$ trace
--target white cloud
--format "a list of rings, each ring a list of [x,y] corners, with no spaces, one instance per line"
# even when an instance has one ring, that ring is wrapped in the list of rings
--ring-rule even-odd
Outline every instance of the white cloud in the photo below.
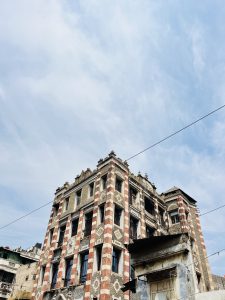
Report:
[[[217,36],[210,35],[205,18],[194,1],[181,7],[175,0],[165,7],[165,2],[133,1],[107,1],[103,4],[98,1],[82,1],[74,3],[70,1],[45,1],[41,0],[16,2],[10,1],[0,3],[1,13],[0,26],[5,29],[0,31],[0,102],[1,106],[0,115],[0,169],[1,224],[3,224],[52,199],[55,188],[66,180],[71,181],[83,169],[88,167],[95,168],[98,159],[114,149],[123,160],[190,122],[223,101],[224,73],[220,64],[224,51],[223,32]],[[157,185],[160,192],[174,185],[178,185],[198,200],[202,212],[221,204],[224,187],[224,147],[223,136],[224,128],[223,111],[219,114],[157,147],[130,161],[131,170],[149,173],[149,177]],[[43,214],[38,214],[26,221],[33,223],[28,231],[26,224],[21,221],[18,225],[17,237],[13,232],[17,225],[8,228],[2,237],[4,245],[9,239],[13,246],[42,240],[45,229],[42,219],[48,220],[48,211],[43,210]],[[210,253],[215,245],[213,241],[217,232],[223,233],[224,223],[221,210],[218,214],[218,222],[207,218],[202,220]],[[214,30],[221,27],[211,19]],[[189,19],[193,12],[195,21]],[[212,52],[212,43],[217,45]],[[217,53],[221,59],[216,61]]]

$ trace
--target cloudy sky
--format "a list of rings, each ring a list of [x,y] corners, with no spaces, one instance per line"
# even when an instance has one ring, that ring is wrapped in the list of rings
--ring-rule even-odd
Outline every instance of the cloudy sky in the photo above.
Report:
[[[113,148],[120,158],[125,159],[192,121],[225,103],[225,1],[165,0],[102,1],[92,0],[85,1],[60,0],[0,0],[0,227],[53,199],[55,189],[66,181],[72,182],[77,174],[88,167],[95,168],[98,159],[106,156]],[[197,200],[201,213],[225,203],[225,120],[225,108],[189,129],[130,161],[130,169],[136,172],[148,173],[150,180],[156,184],[159,193],[175,185],[180,187]],[[50,211],[49,206],[0,231],[0,244],[13,247],[19,246],[28,247],[37,242],[42,242]],[[201,218],[208,254],[212,253],[225,247],[225,208]],[[210,259],[213,273],[225,274],[225,251]]]

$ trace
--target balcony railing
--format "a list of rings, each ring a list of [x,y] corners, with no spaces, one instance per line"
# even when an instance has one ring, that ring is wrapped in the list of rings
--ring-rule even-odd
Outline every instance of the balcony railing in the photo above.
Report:
[[[12,283],[8,283],[0,281],[0,293],[5,294],[10,294],[12,291]]]

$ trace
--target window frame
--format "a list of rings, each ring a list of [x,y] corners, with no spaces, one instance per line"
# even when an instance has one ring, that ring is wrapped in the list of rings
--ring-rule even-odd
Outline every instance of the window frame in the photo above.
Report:
[[[65,258],[65,274],[64,283],[64,287],[69,287],[71,279],[71,276],[73,264],[73,257],[67,257],[69,258]]]
[[[115,247],[113,247],[112,252],[112,272],[119,274],[120,261],[122,253],[123,252],[119,249]]]
[[[118,176],[116,176],[115,183],[115,190],[119,192],[120,193],[124,192],[123,191],[123,179]]]
[[[78,231],[79,223],[79,218],[74,218],[73,220],[72,218],[71,227],[71,237],[76,236]],[[74,229],[74,222],[76,225],[75,229],[76,227],[75,234],[73,229],[73,227]]]
[[[121,227],[121,222],[123,210],[120,206],[115,204],[114,209],[114,224],[120,227]]]
[[[59,266],[59,262],[54,262],[51,267],[51,289],[55,289],[56,287],[58,276]]]
[[[84,251],[86,252],[81,252],[80,255],[80,271],[79,280],[80,284],[85,284],[87,276],[88,265],[89,253],[88,251]]]

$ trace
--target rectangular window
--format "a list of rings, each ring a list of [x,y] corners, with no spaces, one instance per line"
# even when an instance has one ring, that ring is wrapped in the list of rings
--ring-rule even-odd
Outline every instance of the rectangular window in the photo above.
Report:
[[[100,223],[103,223],[104,221],[105,205],[104,204],[102,205],[100,205],[99,208],[99,219]]]
[[[179,217],[178,210],[172,210],[174,211],[170,211],[170,214],[169,212],[172,224],[175,224],[180,222]]]
[[[163,227],[165,225],[164,216],[164,210],[163,209],[159,207],[159,222]]]
[[[61,248],[58,248],[54,250],[53,255],[53,260],[56,261],[56,260],[59,261],[61,256],[62,250]]]
[[[105,190],[107,186],[107,174],[105,174],[105,175],[101,177],[101,186],[102,190]]]
[[[58,269],[59,265],[58,263],[54,263],[53,265],[52,263],[52,276],[51,285],[51,289],[55,289],[56,287],[58,273]]]
[[[59,208],[59,203],[55,203],[54,205],[53,203],[53,215],[54,217],[57,216]]]
[[[72,225],[71,236],[73,236],[77,235],[79,221],[78,217],[77,219],[72,220]]]
[[[121,254],[121,251],[115,248],[113,248],[112,259],[112,272],[118,273],[119,271],[119,262]]]
[[[130,217],[130,238],[133,239],[137,239],[137,234],[138,224],[138,220],[136,218],[132,217]]]
[[[121,179],[117,177],[116,178],[115,185],[115,189],[119,192],[121,193],[122,191],[122,183],[123,183],[122,179]]]
[[[89,184],[89,195],[91,198],[94,194],[94,182],[93,182]]]
[[[87,213],[85,216],[85,225],[84,236],[89,236],[91,234],[92,224],[92,220],[93,212],[89,212],[91,213]]]
[[[69,197],[65,199],[64,206],[64,211],[67,211],[69,206]]]
[[[76,201],[76,206],[79,206],[81,201],[81,199],[82,189],[81,189],[77,191],[75,195]]]
[[[120,226],[121,222],[121,218],[122,210],[121,208],[115,205],[114,214],[114,223],[119,226]]]
[[[64,287],[68,287],[70,284],[71,276],[71,272],[73,264],[73,258],[69,258],[65,260],[65,267],[66,265],[65,274]]]
[[[154,235],[155,229],[149,226],[146,226],[146,237],[149,238],[153,236]]]
[[[153,215],[155,214],[154,203],[152,199],[146,197],[144,198],[145,204],[145,209],[149,214]]]
[[[51,244],[53,236],[54,231],[53,227],[51,230],[50,228],[49,235],[49,246]]]
[[[80,283],[82,284],[86,282],[87,271],[88,267],[88,252],[85,252],[80,254]]]
[[[137,190],[130,186],[129,191],[129,202],[131,205],[135,204],[135,203],[137,199]]]
[[[61,246],[63,242],[65,230],[66,230],[66,225],[62,226],[59,228],[59,235],[58,246]]]
[[[96,262],[97,270],[98,272],[101,268],[102,253],[102,245],[98,245],[97,247],[96,245]]]
[[[41,267],[40,278],[40,282],[39,280],[40,284],[41,285],[42,285],[44,280],[45,271],[46,269],[46,265],[44,265]]]

